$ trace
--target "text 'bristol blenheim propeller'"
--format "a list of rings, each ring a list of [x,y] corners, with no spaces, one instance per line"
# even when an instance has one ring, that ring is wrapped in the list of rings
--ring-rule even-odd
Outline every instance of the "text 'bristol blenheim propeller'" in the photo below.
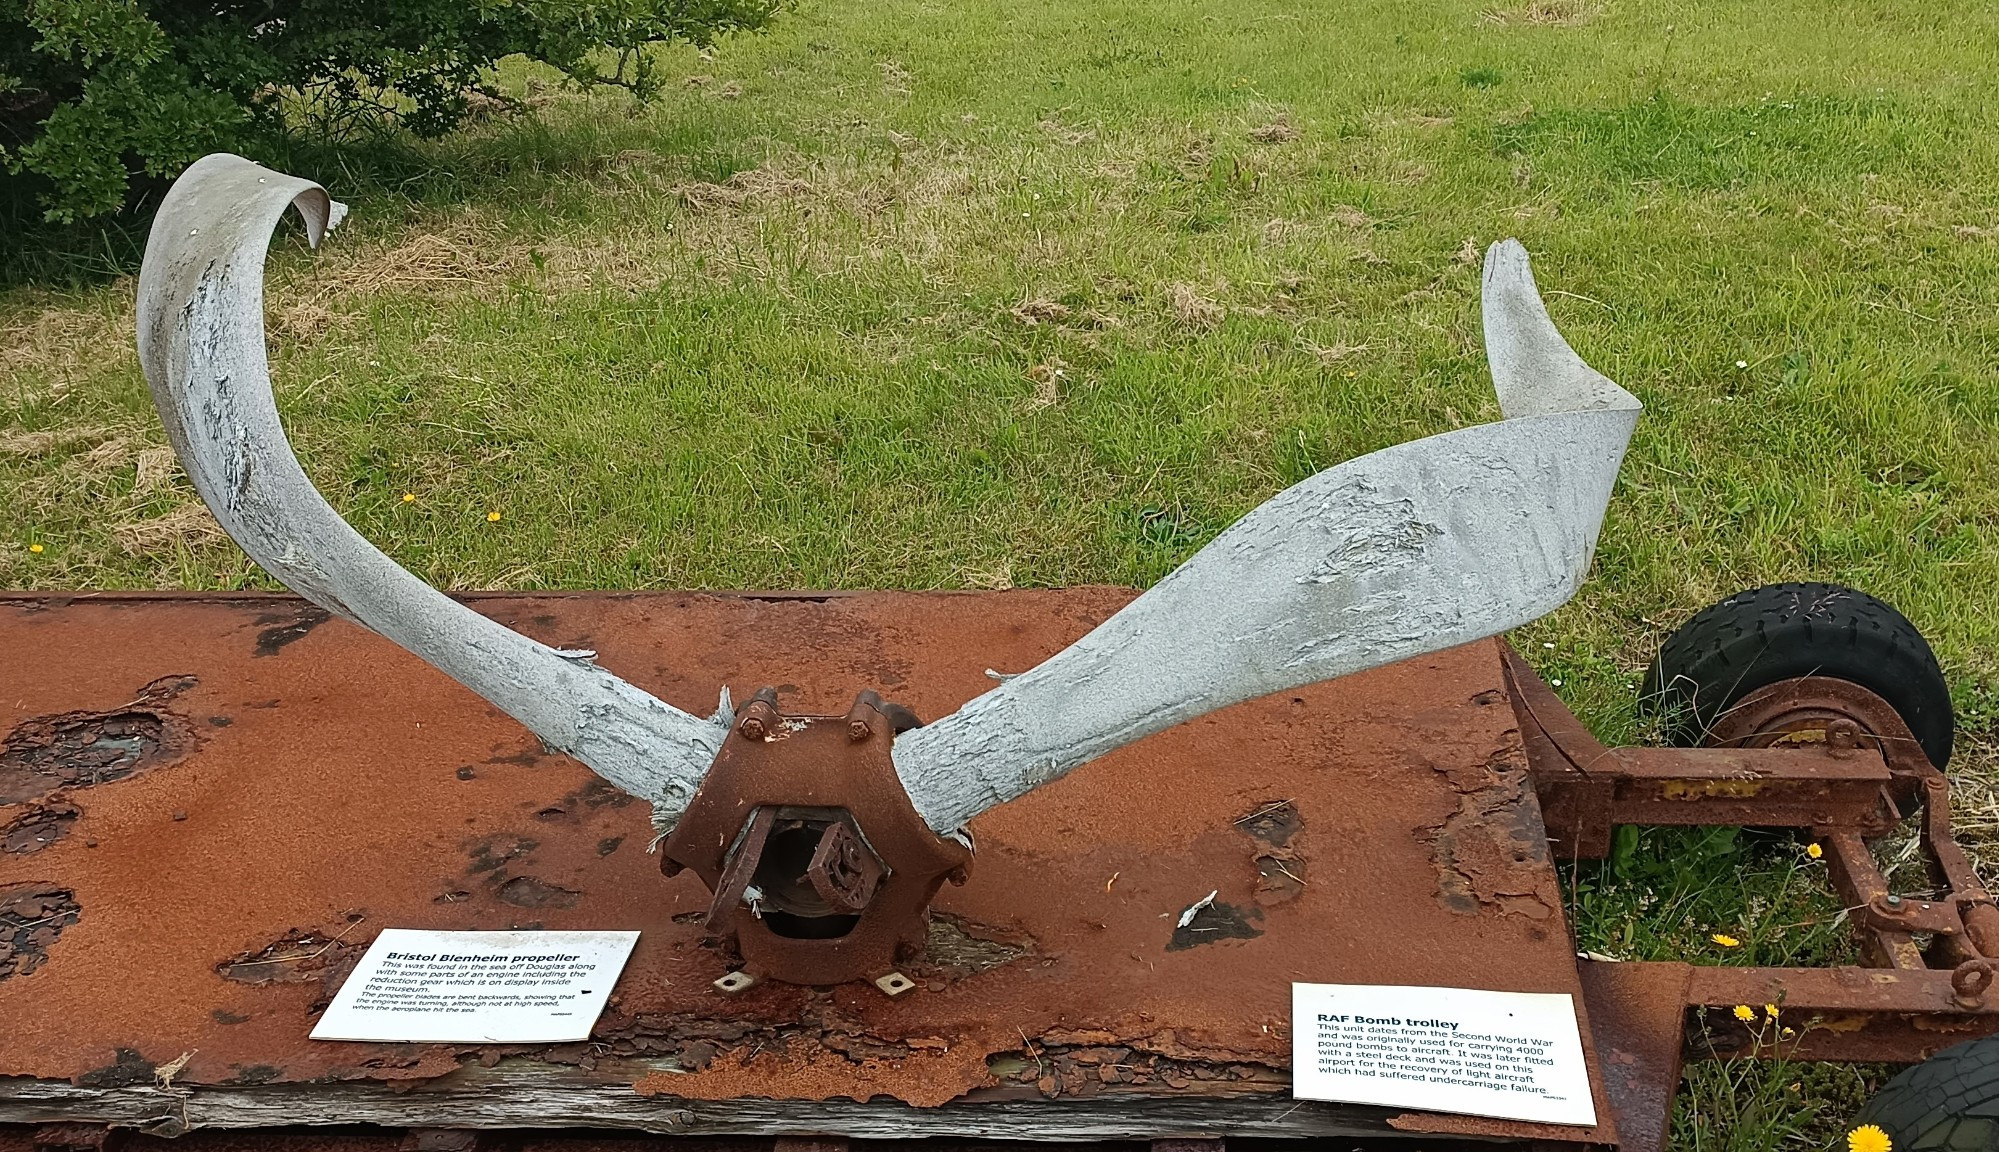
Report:
[[[706,927],[738,953],[741,966],[716,985],[736,991],[762,978],[821,985],[870,978],[892,994],[909,987],[893,970],[923,945],[930,901],[945,879],[966,883],[976,853],[966,827],[977,817],[1130,742],[1238,702],[1476,640],[1526,623],[1564,603],[1581,585],[1640,403],[1586,365],[1552,326],[1518,242],[1495,243],[1484,263],[1482,319],[1502,420],[1403,443],[1330,468],[1270,498],[1144,594],[1068,648],[929,724],[864,690],[844,716],[786,716],[770,688],[705,718],[669,705],[593,663],[593,653],[553,649],[475,613],[411,575],[357,534],[318,493],[290,451],[269,383],[263,322],[263,266],[270,235],[288,206],[298,208],[313,244],[346,213],[320,186],[220,153],[194,163],[164,198],[147,246],[138,295],[138,339],[143,368],[181,464],[222,526],[261,566],[311,601],[412,651],[651,808],[665,872],[693,868],[714,894]]]

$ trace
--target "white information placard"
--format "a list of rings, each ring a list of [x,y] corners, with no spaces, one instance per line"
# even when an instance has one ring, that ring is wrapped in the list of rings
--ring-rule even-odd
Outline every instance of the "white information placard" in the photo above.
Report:
[[[1560,1124],[1592,1126],[1596,1120],[1573,1002],[1568,994],[1512,993],[1457,988],[1294,983],[1293,987],[1293,1089],[1295,1097]]]
[[[633,931],[437,931],[386,929],[379,934],[311,1032],[312,1039],[441,1043],[553,1043],[587,1039],[640,933]]]

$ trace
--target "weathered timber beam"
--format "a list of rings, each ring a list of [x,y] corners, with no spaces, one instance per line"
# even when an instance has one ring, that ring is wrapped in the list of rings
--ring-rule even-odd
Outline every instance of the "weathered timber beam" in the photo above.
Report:
[[[1389,1127],[1396,1110],[1294,1100],[1286,1092],[1186,1099],[1111,1092],[1072,1100],[961,1101],[925,1109],[889,1101],[696,1100],[640,1096],[628,1080],[618,1081],[558,1067],[507,1060],[492,1069],[473,1067],[411,1088],[370,1081],[242,1086],[86,1088],[55,1080],[0,1078],[0,1123],[87,1122],[175,1134],[197,1129],[363,1124],[424,1128],[515,1129],[598,1128],[694,1136],[777,1136],[837,1132],[854,1139],[956,1138],[1054,1141],[1117,1140],[1230,1136],[1300,1138],[1351,1136],[1421,1138]]]

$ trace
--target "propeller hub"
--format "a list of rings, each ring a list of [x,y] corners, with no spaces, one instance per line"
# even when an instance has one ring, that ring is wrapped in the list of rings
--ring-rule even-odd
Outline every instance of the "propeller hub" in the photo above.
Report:
[[[787,716],[779,710],[773,690],[764,689],[747,703],[684,815],[662,847],[662,871],[694,870],[714,894],[706,921],[709,937],[750,975],[794,984],[827,985],[884,977],[921,953],[927,940],[930,902],[945,879],[964,882],[972,855],[963,843],[932,832],[913,808],[888,754],[894,735],[916,724],[914,716],[866,691],[843,716]]]

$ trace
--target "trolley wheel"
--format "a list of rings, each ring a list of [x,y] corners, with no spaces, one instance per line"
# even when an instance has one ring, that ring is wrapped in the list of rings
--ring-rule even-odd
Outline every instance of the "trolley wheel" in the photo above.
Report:
[[[1952,1047],[1898,1073],[1863,1107],[1849,1129],[1849,1144],[1862,1151],[1890,1147],[1895,1152],[1999,1152],[1999,1036],[1989,1036]]]
[[[1889,707],[1937,768],[1944,768],[1952,751],[1954,719],[1948,688],[1931,648],[1914,626],[1890,605],[1865,593],[1833,584],[1797,582],[1771,585],[1744,591],[1702,610],[1667,639],[1646,674],[1642,698],[1666,718],[1668,735],[1677,744],[1757,746],[1824,737],[1826,720],[1845,715],[1875,735],[1888,735],[1889,717],[1864,714]],[[1842,692],[1840,681],[1866,689],[1866,693]],[[1760,691],[1781,684],[1782,691]]]

